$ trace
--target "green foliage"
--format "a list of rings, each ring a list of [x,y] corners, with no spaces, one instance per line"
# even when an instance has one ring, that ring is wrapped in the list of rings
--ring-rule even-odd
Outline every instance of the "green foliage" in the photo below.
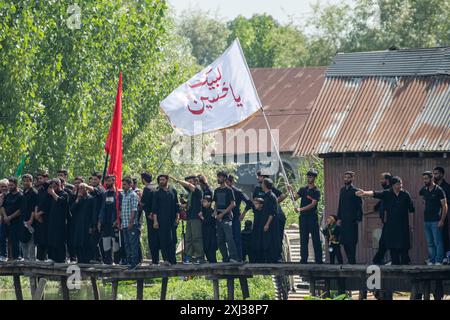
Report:
[[[295,21],[288,24],[281,24],[268,14],[256,14],[250,18],[239,16],[226,24],[229,30],[228,44],[236,38],[240,39],[249,67],[295,67],[328,65],[337,52],[345,52],[385,50],[392,46],[403,47],[430,47],[450,45],[450,2],[438,0],[356,0],[350,4],[347,0],[331,5],[323,5],[319,3],[312,5],[313,14],[301,27],[294,25]],[[222,42],[217,39],[211,42],[208,28],[198,27],[195,31],[195,41],[191,41],[193,53],[201,64],[206,64],[213,60],[224,47]],[[206,25],[216,28],[220,25],[220,33],[215,34],[219,39],[226,33],[221,22],[214,26],[214,18],[208,17],[208,12],[197,12],[193,15],[186,14],[182,17],[181,24],[184,28],[187,22],[197,19]],[[202,63],[202,56],[208,56],[208,60]],[[192,35],[187,37],[193,39]]]
[[[207,13],[197,10],[187,10],[182,13],[180,22],[178,28],[180,34],[188,39],[190,43],[193,56],[197,58],[197,63],[201,65],[208,65],[223,53],[227,45],[227,40],[230,33],[225,24],[226,23],[221,22],[219,17],[212,17]]]
[[[38,169],[46,168],[53,172],[62,166],[77,174],[86,174],[95,169],[102,169],[104,153],[103,146],[110,123],[115,99],[119,70],[123,71],[123,96],[124,174],[146,167],[154,168],[168,147],[169,141],[165,138],[172,130],[159,110],[159,102],[198,69],[192,57],[186,53],[184,41],[174,32],[174,28],[165,0],[130,1],[122,0],[87,0],[81,4],[81,25],[79,29],[70,29],[67,25],[69,1],[20,1],[0,1],[0,130],[2,140],[0,144],[0,175],[13,174],[23,154],[29,155],[24,171],[34,172]]]

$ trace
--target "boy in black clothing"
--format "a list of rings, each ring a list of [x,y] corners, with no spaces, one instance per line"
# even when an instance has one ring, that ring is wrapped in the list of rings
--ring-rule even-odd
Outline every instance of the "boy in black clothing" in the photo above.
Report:
[[[242,251],[242,260],[245,262],[251,255],[251,236],[253,228],[253,224],[251,220],[246,220],[244,225],[244,229],[241,231]]]
[[[322,229],[322,233],[323,233],[327,241],[329,254],[330,264],[335,264],[335,257],[337,260],[338,264],[343,264],[343,260],[340,248],[340,244],[339,240],[340,234],[340,226],[337,225],[337,216],[333,215],[328,216],[326,221],[327,223],[326,227]]]
[[[216,253],[218,248],[217,244],[216,227],[216,220],[214,216],[214,211],[211,206],[212,202],[212,197],[209,195],[205,195],[202,201],[202,212],[200,218],[202,221],[203,248],[208,262],[211,263],[217,263]]]

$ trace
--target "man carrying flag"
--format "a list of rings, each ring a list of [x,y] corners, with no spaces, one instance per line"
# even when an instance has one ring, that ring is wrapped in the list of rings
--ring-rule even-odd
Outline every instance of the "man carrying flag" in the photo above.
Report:
[[[117,265],[120,261],[120,255],[119,251],[121,246],[120,240],[123,233],[120,229],[120,211],[122,200],[122,195],[119,190],[122,188],[122,121],[121,112],[122,106],[121,102],[122,88],[122,73],[120,72],[114,111],[110,128],[106,141],[105,146],[106,155],[105,168],[104,172],[107,172],[104,182],[107,190],[103,195],[98,220],[98,230],[101,234],[102,240],[101,244],[104,252],[104,263],[108,264],[112,264],[113,260]]]

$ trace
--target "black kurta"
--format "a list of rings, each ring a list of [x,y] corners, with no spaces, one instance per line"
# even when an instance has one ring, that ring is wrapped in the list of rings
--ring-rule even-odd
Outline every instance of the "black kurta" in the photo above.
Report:
[[[35,230],[34,237],[34,241],[36,245],[45,246],[48,244],[48,218],[50,210],[51,198],[47,191],[47,185],[46,185],[38,190],[38,211],[45,212],[41,216],[42,220],[41,222],[36,220],[35,219],[33,225]]]
[[[56,200],[51,196],[49,215],[48,216],[48,245],[51,247],[59,247],[66,244],[66,221],[69,211],[68,194],[62,190],[57,192],[59,198]]]
[[[24,222],[29,221],[34,210],[37,205],[38,201],[38,192],[33,188],[31,188],[23,191],[23,198],[20,218],[21,218],[19,237],[19,240],[24,243],[30,242],[32,236],[28,229],[24,226]]]
[[[152,204],[152,213],[158,216],[157,217],[159,227],[158,231],[163,258],[173,264],[176,263],[175,254],[175,248],[177,240],[176,235],[174,231],[176,227],[175,223],[177,212],[179,211],[177,191],[170,186],[167,191],[162,188],[159,188],[154,192]]]
[[[252,244],[253,258],[251,258],[251,262],[261,263],[266,262],[272,263],[277,261],[281,249],[279,245],[278,236],[278,221],[277,217],[278,211],[278,204],[276,196],[271,191],[263,195],[264,203],[261,211],[254,210],[254,219],[252,235]],[[264,231],[264,227],[271,215],[273,218],[267,232]]]
[[[337,219],[342,221],[341,228],[341,244],[346,245],[355,245],[358,241],[358,224],[362,219],[363,212],[362,209],[362,199],[354,194],[358,190],[352,185],[348,187],[345,186],[341,188],[339,198],[339,202],[337,214]]]
[[[374,192],[374,198],[381,199],[386,213],[385,221],[386,221],[383,231],[384,243],[388,249],[410,249],[409,213],[415,211],[415,209],[410,194],[406,191],[402,190],[397,196],[392,189],[384,190],[385,191]]]
[[[94,197],[89,196],[81,199],[77,202],[73,202],[70,208],[72,216],[72,226],[71,243],[73,246],[78,248],[83,247],[88,247],[90,244],[90,236],[89,229],[92,228],[91,223],[93,218],[92,216],[96,214],[96,203]]]
[[[216,220],[213,215],[215,211],[211,208],[202,208],[202,214],[204,218],[202,222],[202,235],[204,251],[208,261],[211,263],[217,263],[216,256],[216,252],[218,249],[217,239],[216,232]]]

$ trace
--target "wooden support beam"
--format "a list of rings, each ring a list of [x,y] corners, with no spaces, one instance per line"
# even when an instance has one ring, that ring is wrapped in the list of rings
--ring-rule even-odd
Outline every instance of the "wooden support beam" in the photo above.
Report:
[[[214,295],[214,300],[220,300],[219,284],[219,280],[216,278],[214,279],[212,279]]]
[[[325,278],[325,290],[326,290],[325,294],[325,298],[331,298],[331,280],[327,278],[326,280]]]
[[[424,300],[430,300],[431,290],[431,285],[430,281],[425,281],[423,282],[424,292]]]
[[[234,300],[234,277],[228,277],[227,280],[227,291],[228,295],[227,299],[230,300]]]
[[[167,277],[163,277],[162,280],[161,291],[160,300],[166,300],[167,291],[168,283],[168,279]]]
[[[23,300],[23,296],[21,284],[20,275],[15,275],[14,274],[13,279],[15,290],[16,299],[19,300]]]
[[[91,277],[91,283],[93,292],[93,296],[94,300],[100,300],[100,295],[99,288],[98,286],[96,277]]]
[[[138,281],[137,279],[136,286],[137,293],[136,296],[136,300],[143,300],[143,295],[144,281],[143,279],[139,279]]]
[[[45,287],[47,280],[44,278],[39,278],[38,284],[33,297],[31,298],[34,300],[43,300],[44,297]]]
[[[411,281],[411,291],[410,300],[416,300],[418,299],[419,291],[419,285],[418,281]]]
[[[309,286],[310,294],[312,297],[316,296],[316,279],[314,278],[310,278],[309,281]]]
[[[111,296],[111,300],[117,300],[118,292],[118,280],[112,280],[112,285]]]
[[[244,300],[250,297],[249,289],[248,284],[248,278],[246,277],[239,277],[240,284],[243,298]]]
[[[60,283],[62,294],[63,300],[70,300],[70,296],[69,291],[67,284],[67,277],[64,276],[60,278]]]
[[[361,300],[366,300],[367,298],[367,290],[361,289],[360,291],[359,289],[359,294],[358,299]]]
[[[29,279],[31,295],[32,298],[35,294],[36,289],[37,285],[37,278],[34,276],[30,276]]]

